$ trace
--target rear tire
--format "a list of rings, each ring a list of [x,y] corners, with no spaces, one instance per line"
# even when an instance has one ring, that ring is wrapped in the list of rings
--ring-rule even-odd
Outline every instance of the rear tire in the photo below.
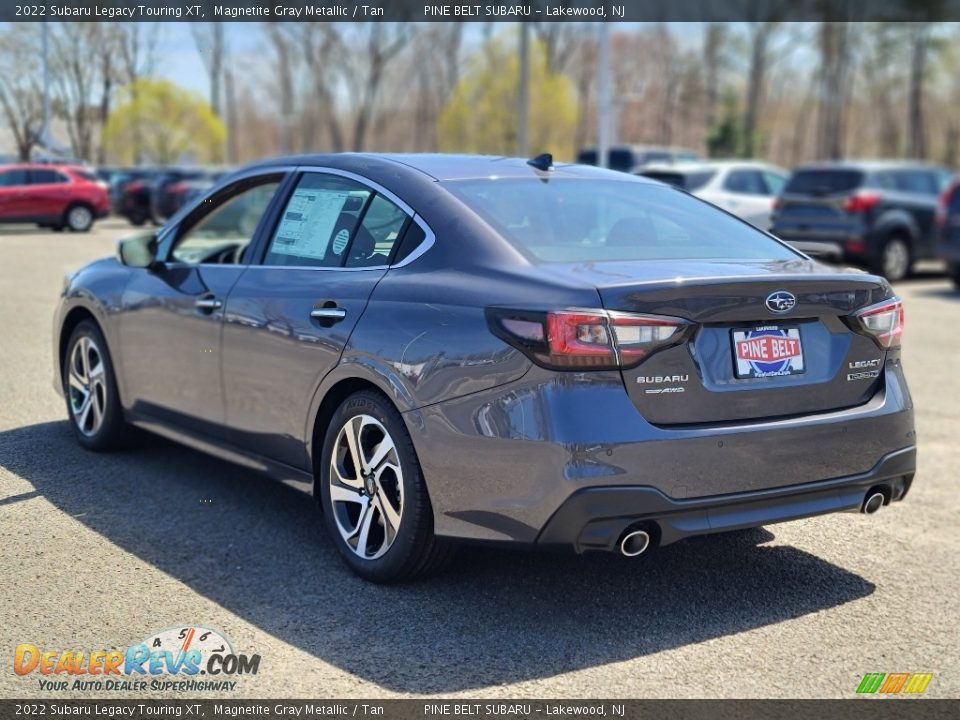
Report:
[[[366,390],[351,395],[337,409],[327,429],[317,474],[319,495],[328,532],[346,564],[357,574],[368,581],[385,584],[413,580],[438,572],[452,560],[454,549],[452,545],[434,535],[432,508],[418,459],[402,418],[390,401],[378,391]]]
[[[97,325],[92,320],[84,320],[78,324],[71,334],[62,366],[62,382],[70,423],[79,444],[89,450],[100,451],[110,450],[122,445],[128,436],[128,427],[123,416],[114,370],[105,339]]]
[[[909,238],[901,233],[893,233],[885,241],[878,256],[871,261],[869,270],[873,273],[884,277],[891,282],[902,280],[910,275],[913,263],[912,252]]]
[[[68,208],[64,215],[63,224],[74,232],[87,232],[92,228],[95,218],[94,213],[91,207],[85,204],[79,203]]]
[[[951,264],[948,268],[948,273],[956,289],[960,291],[960,263],[955,264]]]

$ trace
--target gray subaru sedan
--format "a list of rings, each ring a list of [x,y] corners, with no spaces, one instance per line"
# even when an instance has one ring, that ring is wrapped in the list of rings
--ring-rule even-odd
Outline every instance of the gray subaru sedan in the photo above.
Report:
[[[121,445],[133,425],[266,473],[315,496],[332,540],[352,570],[374,582],[395,582],[437,571],[464,540],[637,555],[685,538],[840,511],[873,512],[905,497],[914,476],[916,457],[912,404],[901,366],[902,303],[883,278],[825,267],[731,215],[676,189],[639,177],[553,161],[548,154],[531,160],[476,156],[339,154],[290,157],[257,163],[229,176],[158,230],[122,241],[118,256],[92,262],[66,279],[53,331],[57,378],[78,443],[97,452]]]

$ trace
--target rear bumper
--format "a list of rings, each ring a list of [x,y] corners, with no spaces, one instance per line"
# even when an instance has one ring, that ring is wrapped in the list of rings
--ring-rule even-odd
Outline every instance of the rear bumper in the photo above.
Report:
[[[629,526],[640,524],[653,528],[659,545],[667,545],[687,537],[753,527],[836,512],[860,510],[868,490],[879,488],[883,493],[887,504],[904,498],[912,482],[916,465],[916,447],[910,446],[886,455],[868,472],[848,477],[762,491],[676,501],[652,487],[597,487],[584,489],[571,495],[549,521],[537,539],[537,544],[543,546],[572,546],[578,553],[590,550],[616,551],[619,540]]]
[[[591,373],[590,379],[533,368],[519,381],[405,413],[433,505],[436,534],[464,540],[528,544],[585,544],[579,537],[589,521],[671,515],[678,524],[675,537],[766,523],[856,507],[872,483],[913,474],[912,451],[892,470],[887,458],[916,445],[912,404],[899,361],[887,360],[882,390],[864,405],[818,414],[719,425],[664,427],[647,423],[625,392],[619,373]],[[731,518],[718,519],[717,511],[733,505]],[[595,518],[590,517],[594,497],[600,499]],[[570,521],[562,520],[570,512],[577,520],[572,531]],[[607,502],[620,509],[610,516]]]

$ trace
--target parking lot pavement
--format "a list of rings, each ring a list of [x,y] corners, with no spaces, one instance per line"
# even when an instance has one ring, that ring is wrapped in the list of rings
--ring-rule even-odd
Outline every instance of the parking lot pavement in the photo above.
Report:
[[[0,658],[0,697],[44,696],[35,674],[20,678],[10,671],[15,644],[27,642],[55,650],[125,647],[165,628],[197,624],[224,632],[238,652],[261,655],[259,674],[240,677],[231,697],[371,697],[401,694],[528,697],[851,697],[865,672],[934,672],[926,696],[960,696],[960,654],[955,635],[960,612],[960,534],[957,469],[960,464],[960,376],[957,369],[960,297],[943,278],[929,277],[901,283],[907,314],[904,358],[916,405],[920,448],[919,473],[907,501],[870,517],[850,513],[774,526],[750,533],[685,541],[631,562],[614,557],[529,554],[475,549],[465,552],[452,572],[421,584],[386,588],[365,584],[342,567],[310,501],[253,473],[155,438],[119,454],[99,455],[80,450],[70,435],[61,399],[52,391],[51,316],[64,272],[109,251],[129,226],[110,219],[84,235],[0,228]],[[133,692],[76,692],[75,696],[143,697]]]

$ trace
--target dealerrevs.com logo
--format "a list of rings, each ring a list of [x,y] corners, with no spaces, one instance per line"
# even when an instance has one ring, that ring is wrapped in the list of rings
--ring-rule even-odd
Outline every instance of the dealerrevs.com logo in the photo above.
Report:
[[[16,675],[36,678],[42,691],[176,691],[183,692],[235,690],[238,682],[234,677],[257,674],[261,658],[259,654],[249,655],[235,652],[230,641],[220,632],[199,626],[188,626],[163,630],[125,649],[47,649],[32,643],[21,643],[15,647],[13,668]]]

